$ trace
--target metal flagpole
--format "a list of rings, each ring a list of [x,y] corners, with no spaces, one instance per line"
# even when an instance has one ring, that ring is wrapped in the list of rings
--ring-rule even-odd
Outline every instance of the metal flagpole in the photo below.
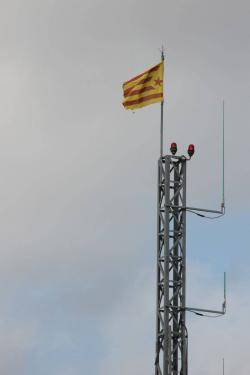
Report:
[[[162,159],[163,155],[163,117],[164,101],[164,97],[163,100],[161,103],[161,115],[160,132],[160,156]],[[161,55],[161,59],[164,64],[164,59],[165,59],[163,47],[162,48]]]

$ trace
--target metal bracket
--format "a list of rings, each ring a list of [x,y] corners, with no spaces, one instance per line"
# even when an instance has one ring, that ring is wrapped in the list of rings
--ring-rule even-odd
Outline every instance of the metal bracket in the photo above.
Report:
[[[198,211],[203,212],[219,214],[224,215],[225,213],[225,209],[223,205],[222,204],[220,212],[219,210],[214,210],[201,208],[189,207],[178,206],[172,205],[166,205],[166,207],[176,208],[184,210]]]
[[[222,304],[222,310],[214,310],[201,308],[191,307],[184,307],[184,308],[175,306],[171,306],[171,307],[172,308],[180,310],[178,311],[182,311],[199,312],[210,313],[212,314],[225,315],[226,313],[227,300],[226,299],[226,272],[224,272],[224,300]],[[170,307],[170,306],[166,306],[169,307]]]
[[[203,312],[208,313],[221,315],[225,315],[226,313],[227,302],[226,295],[226,272],[224,272],[224,300],[222,304],[222,310],[220,311],[208,309],[205,309],[193,307],[186,307],[185,310],[187,311],[196,312]]]

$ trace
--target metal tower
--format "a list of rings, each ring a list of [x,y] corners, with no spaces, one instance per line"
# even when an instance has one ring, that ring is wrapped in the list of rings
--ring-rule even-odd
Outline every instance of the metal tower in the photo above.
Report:
[[[158,166],[158,197],[157,242],[157,303],[156,346],[155,375],[187,375],[187,351],[188,345],[187,341],[186,316],[185,303],[186,305],[186,164],[188,159],[183,156],[168,155],[159,159]]]
[[[224,216],[225,210],[223,200],[220,211],[186,206],[186,173],[187,161],[190,160],[194,152],[194,146],[190,145],[188,150],[189,158],[182,156],[176,156],[177,147],[175,143],[172,143],[171,148],[172,155],[161,156],[158,162],[158,194],[157,217],[157,292],[156,325],[156,342],[155,375],[188,375],[188,335],[186,325],[186,312],[189,311],[193,312],[200,316],[204,313],[223,315],[226,313],[226,281],[224,273],[224,299],[221,311],[186,306],[186,211],[194,213],[200,212],[217,214],[214,218]],[[202,217],[208,217],[203,214],[197,213]]]

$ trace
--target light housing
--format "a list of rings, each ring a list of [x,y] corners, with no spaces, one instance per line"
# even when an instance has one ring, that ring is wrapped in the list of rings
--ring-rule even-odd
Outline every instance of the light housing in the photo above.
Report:
[[[195,148],[194,144],[190,144],[188,147],[188,154],[190,157],[190,158],[194,155],[195,149]]]
[[[171,145],[170,150],[173,155],[175,155],[177,151],[177,144],[174,142],[172,142]]]

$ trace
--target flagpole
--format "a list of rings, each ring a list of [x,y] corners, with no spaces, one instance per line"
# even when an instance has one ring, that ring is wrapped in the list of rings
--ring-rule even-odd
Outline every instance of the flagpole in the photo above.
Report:
[[[164,101],[164,97],[163,100],[161,103],[161,114],[160,131],[160,156],[162,159],[163,155],[163,117]],[[165,59],[163,47],[162,48],[161,55],[161,59],[164,64],[164,59]]]

